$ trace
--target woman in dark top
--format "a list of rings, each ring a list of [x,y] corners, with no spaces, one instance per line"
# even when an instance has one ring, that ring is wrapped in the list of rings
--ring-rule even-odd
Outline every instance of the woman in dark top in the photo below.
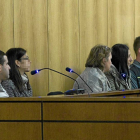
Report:
[[[27,51],[22,48],[10,48],[6,53],[9,63],[10,68],[11,66],[10,73],[10,78],[7,80],[2,82],[2,85],[9,95],[9,97],[27,97],[32,96],[32,91],[31,87],[29,83],[29,80],[25,72],[29,72],[30,70],[30,66],[31,62],[26,52]]]
[[[113,90],[127,90],[131,89],[130,78],[129,68],[132,61],[133,60],[131,56],[130,51],[127,45],[123,44],[115,44],[112,48],[112,64],[109,72],[105,73],[105,74],[107,77],[110,83],[112,91]]]

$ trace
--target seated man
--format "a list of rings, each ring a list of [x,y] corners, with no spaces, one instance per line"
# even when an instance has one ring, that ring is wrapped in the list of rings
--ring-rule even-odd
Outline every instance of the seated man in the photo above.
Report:
[[[130,67],[131,79],[131,85],[132,89],[136,89],[140,88],[140,36],[138,37],[136,37],[136,40],[135,38],[133,46],[136,56],[136,58],[133,63]]]
[[[0,51],[0,97],[9,97],[9,96],[5,90],[2,86],[1,84],[2,80],[5,80],[9,78],[9,72],[10,66],[8,64],[8,60],[6,54],[4,52]]]

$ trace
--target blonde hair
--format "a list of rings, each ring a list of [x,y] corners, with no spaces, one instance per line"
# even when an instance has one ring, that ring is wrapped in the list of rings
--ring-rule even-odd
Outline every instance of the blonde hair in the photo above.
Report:
[[[94,46],[91,50],[86,62],[85,67],[96,67],[102,70],[103,70],[104,67],[102,63],[103,58],[106,58],[108,60],[109,55],[111,51],[112,50],[108,47],[103,45],[98,45]]]

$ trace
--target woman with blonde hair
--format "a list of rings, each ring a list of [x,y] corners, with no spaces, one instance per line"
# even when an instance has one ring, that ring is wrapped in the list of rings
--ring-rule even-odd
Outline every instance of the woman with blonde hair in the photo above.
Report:
[[[104,73],[110,70],[111,62],[111,57],[112,59],[111,53],[111,49],[109,47],[102,45],[96,45],[96,46],[92,48],[86,62],[85,67],[86,67],[85,69],[80,76],[76,80],[78,83],[80,87],[78,87],[85,90],[85,93],[94,93],[106,91],[110,91],[110,86],[108,81]],[[73,88],[76,89],[78,89],[77,85],[75,82]],[[88,86],[82,81],[80,77],[82,77],[84,80],[88,85]]]

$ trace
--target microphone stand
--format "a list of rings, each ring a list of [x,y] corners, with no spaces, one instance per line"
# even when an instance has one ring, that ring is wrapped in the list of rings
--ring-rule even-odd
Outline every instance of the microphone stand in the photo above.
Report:
[[[67,67],[66,70],[66,71],[74,73],[79,76],[82,80],[88,87],[93,93],[93,91],[90,87],[79,74],[75,72],[71,69]],[[88,93],[89,98],[90,96],[89,91]]]
[[[64,76],[65,76],[75,81],[76,81],[77,85],[78,85],[78,89],[69,90],[64,92],[65,95],[73,95],[75,92],[77,94],[82,93],[83,94],[84,93],[84,89],[79,89],[79,85],[77,81],[71,77],[62,73],[57,71],[50,68],[43,68],[36,71],[39,71],[33,74],[35,74],[42,70],[47,69],[55,72],[63,75]],[[34,71],[31,71],[32,76],[33,75],[32,72]]]

